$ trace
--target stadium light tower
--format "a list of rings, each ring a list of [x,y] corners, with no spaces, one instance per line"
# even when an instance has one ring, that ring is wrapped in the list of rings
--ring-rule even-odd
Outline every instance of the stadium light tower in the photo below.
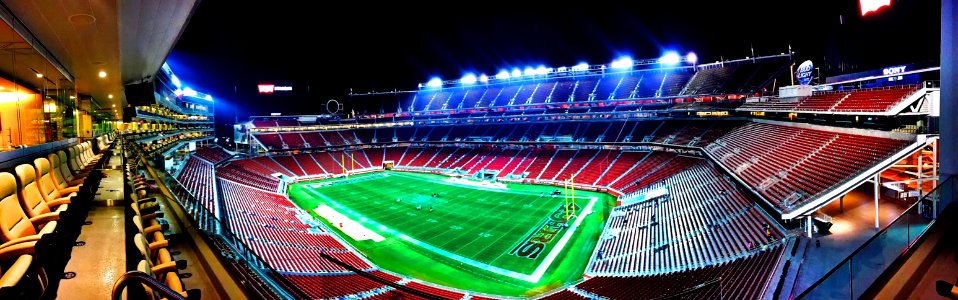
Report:
[[[460,83],[464,85],[471,85],[476,83],[477,81],[477,77],[472,73],[467,73],[460,79]]]
[[[523,75],[528,76],[534,76],[536,73],[535,69],[531,67],[526,67],[523,71]]]
[[[698,59],[697,55],[693,52],[691,52],[686,55],[686,61],[691,64],[693,64],[693,65],[697,63]]]
[[[552,69],[541,65],[537,67],[535,71],[536,75],[546,75],[552,71]]]
[[[633,67],[634,63],[632,59],[632,58],[625,56],[627,57],[619,57],[621,58],[615,60],[610,64],[610,68],[615,69],[625,69]]]
[[[581,62],[571,68],[573,72],[574,71],[586,71],[589,69],[589,65],[585,62]]]
[[[496,74],[495,78],[500,80],[504,80],[509,78],[510,77],[510,73],[506,70],[502,70],[497,74]]]
[[[522,76],[522,72],[517,68],[514,68],[511,73],[511,77],[516,78],[520,77]]]
[[[478,77],[479,82],[484,84],[489,82],[489,77],[485,74],[480,74],[479,79]]]
[[[437,88],[442,86],[442,80],[438,77],[433,77],[426,83],[427,87],[433,88]]]
[[[670,52],[666,52],[659,60],[659,63],[665,65],[676,65],[680,63],[681,59],[681,58],[677,53],[673,51],[668,51]]]

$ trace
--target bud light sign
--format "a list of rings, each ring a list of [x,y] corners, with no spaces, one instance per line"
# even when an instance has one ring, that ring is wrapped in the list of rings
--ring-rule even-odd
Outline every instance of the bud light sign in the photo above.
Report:
[[[797,80],[800,85],[807,85],[811,83],[812,77],[813,64],[811,60],[807,60],[800,64],[795,74]]]

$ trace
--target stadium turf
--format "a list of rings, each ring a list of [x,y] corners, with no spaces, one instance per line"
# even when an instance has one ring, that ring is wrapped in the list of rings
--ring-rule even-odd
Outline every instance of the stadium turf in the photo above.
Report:
[[[445,176],[427,174],[392,172],[380,172],[352,176],[348,180],[336,179],[298,183],[289,188],[290,198],[300,207],[310,211],[322,205],[328,206],[385,238],[379,242],[368,240],[357,241],[339,231],[341,237],[381,268],[445,286],[503,296],[533,296],[580,279],[614,201],[614,197],[604,194],[577,190],[575,208],[581,217],[565,221],[564,195],[553,197],[549,194],[556,190],[562,191],[562,187],[509,184],[507,191],[461,185],[447,182]],[[314,214],[337,232],[339,224],[332,224]],[[581,214],[587,207],[591,207],[592,214]]]

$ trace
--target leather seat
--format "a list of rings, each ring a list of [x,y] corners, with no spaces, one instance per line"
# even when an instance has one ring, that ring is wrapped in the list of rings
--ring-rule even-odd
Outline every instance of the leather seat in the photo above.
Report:
[[[20,204],[17,192],[17,186],[14,178],[12,174],[4,172],[0,174],[0,241],[4,242],[0,246],[0,250],[7,249],[12,246],[33,248],[42,235],[53,233],[60,215],[56,213],[45,213],[32,218],[28,218]],[[31,252],[25,254],[34,254]]]
[[[34,167],[38,184],[37,185],[47,202],[63,199],[68,200],[73,197],[76,196],[79,191],[78,187],[65,187],[61,189],[54,178],[55,176],[51,169],[51,166],[49,162],[46,158],[41,157],[34,160]]]
[[[74,185],[74,183],[82,183],[84,178],[89,174],[87,173],[74,173],[70,167],[68,161],[69,159],[65,150],[61,150],[56,152],[59,159],[60,169],[62,174],[64,178],[70,185]]]
[[[70,200],[66,199],[48,202],[45,197],[41,192],[36,181],[36,172],[32,165],[20,165],[15,168],[18,186],[18,196],[24,211],[32,218],[53,211],[53,212],[62,213],[68,209]]]
[[[59,189],[70,187],[74,187],[78,190],[83,187],[83,182],[79,180],[68,180],[64,175],[64,166],[61,162],[58,153],[52,153],[47,156],[47,158],[50,163],[54,179]]]

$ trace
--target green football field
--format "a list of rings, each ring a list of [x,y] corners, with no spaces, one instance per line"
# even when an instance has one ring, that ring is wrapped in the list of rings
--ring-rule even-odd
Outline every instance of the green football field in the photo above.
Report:
[[[503,296],[533,296],[580,279],[615,200],[607,194],[575,190],[575,205],[565,206],[566,195],[549,196],[554,190],[563,191],[562,187],[508,184],[506,189],[471,186],[447,181],[448,177],[438,175],[397,172],[378,172],[342,178],[298,183],[289,187],[289,197],[298,205],[325,223],[370,260],[381,268],[444,286]],[[357,224],[340,229],[341,221],[330,222],[315,212],[328,216],[330,211]],[[356,226],[373,233],[383,239],[366,239],[355,232]],[[566,210],[576,213],[566,221]]]

